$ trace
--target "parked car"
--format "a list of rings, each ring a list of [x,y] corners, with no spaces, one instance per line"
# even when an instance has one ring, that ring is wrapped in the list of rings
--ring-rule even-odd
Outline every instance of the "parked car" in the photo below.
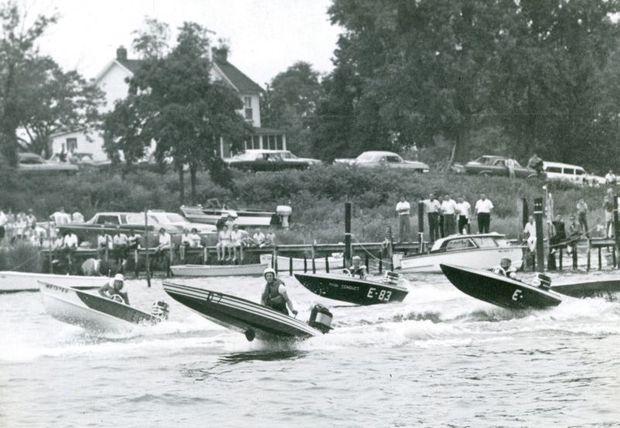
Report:
[[[36,154],[32,153],[18,153],[18,169],[26,173],[63,173],[70,174],[75,173],[80,169],[75,165],[65,163],[50,161],[48,161]]]
[[[311,166],[321,164],[321,160],[308,158],[301,158],[296,156],[287,150],[268,150],[256,149],[254,150],[247,150],[243,153],[230,158],[224,159],[224,161],[229,167],[257,171],[270,171],[288,169],[305,169]]]
[[[428,165],[422,162],[404,160],[402,157],[395,153],[387,151],[367,151],[360,154],[356,159],[335,159],[335,163],[352,165],[350,166],[373,168],[379,167],[390,168],[406,169],[419,172],[429,172],[430,169]]]
[[[509,161],[512,161],[514,170],[515,176],[521,178],[525,178],[536,175],[536,171],[530,168],[520,165],[518,161],[500,156],[495,156],[485,155],[466,163],[463,168],[466,174],[486,175],[509,176],[509,169],[508,167]]]
[[[76,152],[69,155],[70,156],[65,155],[63,160],[63,156],[59,153],[54,153],[49,159],[49,161],[74,164],[80,166],[101,166],[110,165],[111,163],[110,159],[100,160],[95,160],[91,153],[86,153]]]
[[[583,185],[588,183],[586,170],[583,167],[575,165],[556,162],[543,161],[543,170],[548,180],[555,181],[560,181]]]
[[[155,210],[150,210],[148,213],[148,224],[157,231],[163,227],[168,233],[181,234],[185,228],[190,230],[194,228],[202,235],[215,234],[216,230],[214,225],[195,223],[190,222],[182,216],[180,214]],[[103,225],[113,227],[118,225],[128,229],[134,229],[138,227],[144,227],[145,223],[144,213],[124,212],[103,212],[95,214],[95,216],[86,222],[86,224],[95,225]]]

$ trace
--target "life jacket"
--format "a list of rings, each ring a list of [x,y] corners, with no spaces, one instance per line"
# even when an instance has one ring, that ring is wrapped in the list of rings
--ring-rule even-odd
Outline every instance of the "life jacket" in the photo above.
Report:
[[[266,306],[272,309],[283,313],[287,315],[289,314],[286,305],[286,301],[283,295],[279,293],[280,286],[284,284],[279,280],[276,279],[275,282],[277,285],[277,287],[272,287],[267,284],[263,295],[263,300]]]
[[[358,276],[361,278],[365,275],[366,271],[365,266],[361,265],[356,268],[356,267],[352,265],[349,269],[351,276],[356,277],[354,276]]]

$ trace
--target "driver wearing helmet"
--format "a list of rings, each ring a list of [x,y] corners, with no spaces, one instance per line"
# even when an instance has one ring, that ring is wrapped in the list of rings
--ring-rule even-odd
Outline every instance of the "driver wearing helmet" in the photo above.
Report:
[[[351,276],[354,277],[359,276],[359,278],[363,279],[367,276],[366,266],[361,264],[361,257],[356,255],[352,257],[352,266],[350,266],[348,270]]]
[[[261,297],[261,304],[279,312],[289,315],[287,308],[287,306],[294,315],[298,313],[294,308],[292,302],[288,296],[283,282],[277,278],[277,275],[274,269],[270,268],[266,268],[263,273],[266,281],[265,289]]]
[[[128,293],[124,291],[124,276],[118,272],[109,282],[109,283],[100,288],[98,291],[101,296],[106,297],[112,300],[118,301],[122,301],[122,303],[129,305]]]

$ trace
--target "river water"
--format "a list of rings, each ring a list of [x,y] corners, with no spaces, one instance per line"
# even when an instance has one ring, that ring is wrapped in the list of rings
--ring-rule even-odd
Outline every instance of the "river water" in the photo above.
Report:
[[[221,328],[166,297],[157,279],[149,290],[144,281],[128,281],[132,304],[144,308],[160,298],[171,302],[171,320],[153,327],[141,326],[122,334],[96,336],[48,317],[37,293],[0,295],[0,427],[185,427],[256,426],[260,427],[461,426],[620,426],[620,302],[597,298],[580,300],[566,297],[561,305],[550,310],[515,312],[498,308],[462,294],[441,276],[435,274],[412,281],[408,297],[401,303],[372,307],[332,306],[335,330],[324,336],[290,344],[249,342],[240,334]],[[258,300],[262,289],[261,278],[220,278],[205,280],[175,280]],[[328,302],[308,292],[292,278],[282,277],[304,320],[312,302]]]

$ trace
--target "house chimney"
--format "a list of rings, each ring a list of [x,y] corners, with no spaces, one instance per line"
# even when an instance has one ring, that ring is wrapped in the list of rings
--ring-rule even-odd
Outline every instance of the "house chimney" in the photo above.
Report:
[[[127,59],[127,49],[122,46],[120,46],[116,51],[116,59],[119,61],[126,61]]]
[[[219,47],[213,47],[212,50],[212,56],[214,60],[222,62],[227,62],[227,57],[229,52],[229,48],[226,46],[221,46]]]

